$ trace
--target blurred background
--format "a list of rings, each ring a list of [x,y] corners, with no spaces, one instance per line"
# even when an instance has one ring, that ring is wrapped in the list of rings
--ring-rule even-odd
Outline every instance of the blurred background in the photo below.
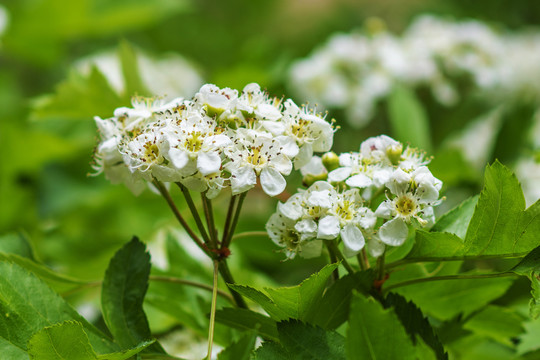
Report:
[[[517,172],[530,205],[540,197],[540,27],[540,3],[534,0],[507,2],[450,0],[384,0],[380,1],[326,0],[219,1],[201,0],[5,0],[0,3],[0,121],[0,240],[22,236],[31,244],[33,256],[61,273],[85,280],[100,280],[113,253],[135,234],[150,246],[156,271],[210,282],[211,274],[197,250],[189,247],[162,199],[148,191],[135,198],[126,187],[111,184],[101,176],[92,176],[92,154],[98,138],[93,116],[110,117],[117,106],[129,106],[132,94],[191,97],[204,82],[241,90],[248,83],[257,82],[272,95],[308,102],[337,120],[334,152],[357,151],[360,143],[368,137],[384,133],[422,148],[434,159],[430,169],[443,182],[446,198],[442,213],[481,189],[484,166],[496,158]],[[267,238],[240,238],[233,247],[232,266],[239,283],[294,285],[325,263],[325,259],[286,261]],[[162,300],[174,293],[180,303],[185,297],[205,311],[208,297],[169,289],[151,289],[148,300],[156,331],[168,329],[176,320],[188,321],[190,314],[166,312]],[[238,231],[260,231],[278,202],[260,192],[251,191],[245,204]],[[288,190],[292,194],[301,183],[299,175],[291,175]],[[222,215],[226,210],[227,198],[217,198],[215,208]],[[87,293],[72,295],[75,305],[93,297]],[[204,336],[206,328],[194,318],[192,325]],[[190,257],[190,266],[181,267],[173,260],[184,261],[182,256]]]

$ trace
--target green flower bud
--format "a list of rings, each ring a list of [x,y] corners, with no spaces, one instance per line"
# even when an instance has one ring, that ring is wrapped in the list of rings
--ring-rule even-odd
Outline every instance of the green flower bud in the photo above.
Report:
[[[333,152],[328,152],[324,154],[323,153],[322,160],[323,164],[327,170],[329,172],[339,167],[339,158],[337,154]]]
[[[310,174],[303,177],[302,183],[305,187],[309,187],[310,186],[317,181],[323,181],[327,179],[327,173],[321,173],[323,174],[315,175]]]
[[[397,165],[400,162],[402,153],[403,153],[403,148],[402,144],[397,145],[391,146],[387,148],[386,154],[393,165]]]

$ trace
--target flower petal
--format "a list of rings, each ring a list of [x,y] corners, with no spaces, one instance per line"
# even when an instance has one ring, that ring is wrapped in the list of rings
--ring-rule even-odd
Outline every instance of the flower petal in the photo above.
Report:
[[[372,185],[372,180],[367,176],[364,174],[361,173],[354,175],[349,178],[345,181],[346,184],[351,187],[364,188],[369,186]]]
[[[384,243],[391,246],[399,246],[404,243],[408,236],[408,228],[404,221],[400,218],[394,218],[381,226],[378,233],[380,240]]]
[[[199,152],[197,160],[197,167],[201,174],[205,176],[214,173],[218,172],[221,166],[221,158],[219,154],[215,152]]]
[[[326,216],[319,221],[319,225],[318,229],[317,238],[322,239],[328,239],[326,240],[335,239],[339,235],[340,231],[340,226],[339,219],[334,216]]]
[[[231,184],[232,194],[235,195],[246,191],[254,187],[257,181],[255,172],[252,168],[248,167],[237,168],[232,174],[231,179]]]
[[[264,168],[260,175],[260,179],[261,185],[265,193],[271,196],[275,196],[281,193],[285,190],[286,185],[286,181],[283,176],[280,172],[272,168]]]
[[[346,256],[350,257],[357,254],[365,245],[365,240],[361,230],[357,227],[351,224],[348,224],[341,230],[340,235],[344,245]]]

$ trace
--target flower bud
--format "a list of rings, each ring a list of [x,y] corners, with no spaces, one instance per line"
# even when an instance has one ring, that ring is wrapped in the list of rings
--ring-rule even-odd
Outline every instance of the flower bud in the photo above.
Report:
[[[324,154],[323,153],[322,160],[323,164],[327,170],[329,172],[336,169],[340,166],[339,161],[339,157],[336,153],[332,152],[328,152]]]
[[[403,147],[401,143],[387,147],[386,154],[393,165],[397,165],[400,162],[402,153],[403,153]]]
[[[309,174],[303,177],[302,182],[302,184],[306,187],[308,187],[318,181],[323,181],[327,180],[328,173],[322,173],[318,175]]]

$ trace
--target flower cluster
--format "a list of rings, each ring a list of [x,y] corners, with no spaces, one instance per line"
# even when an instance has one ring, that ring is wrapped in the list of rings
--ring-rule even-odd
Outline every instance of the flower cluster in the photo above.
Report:
[[[334,129],[332,123],[326,121],[324,116],[306,107],[299,107],[290,99],[284,100],[270,97],[255,83],[246,86],[241,93],[229,88],[221,89],[211,84],[204,85],[191,100],[175,99],[169,102],[160,99],[134,98],[131,108],[124,107],[116,109],[113,117],[107,119],[95,118],[102,139],[97,147],[95,156],[97,173],[104,172],[106,177],[114,183],[124,183],[135,193],[141,192],[147,182],[179,182],[190,190],[205,192],[208,199],[217,196],[223,188],[230,187],[233,194],[242,193],[254,187],[259,179],[263,190],[273,197],[285,189],[286,183],[284,176],[289,175],[293,167],[299,168],[310,162],[314,152],[328,152],[332,146]]]
[[[290,82],[292,87],[301,96],[329,107],[345,109],[352,125],[363,126],[373,117],[378,102],[388,96],[396,84],[401,83],[413,87],[426,87],[430,89],[436,101],[446,106],[454,105],[459,99],[458,86],[466,86],[486,101],[499,101],[503,97],[534,97],[540,104],[540,88],[536,80],[540,74],[540,35],[536,33],[510,34],[498,34],[482,22],[474,21],[453,22],[430,16],[421,16],[399,37],[385,30],[383,26],[372,26],[368,33],[339,34],[332,37],[325,46],[318,49],[308,58],[295,63],[291,69]]]
[[[404,149],[402,144],[384,135],[367,139],[361,144],[359,152],[344,153],[339,156],[332,153],[324,154],[322,158],[316,156],[302,171],[308,184],[311,180],[317,180],[305,190],[300,190],[284,203],[279,203],[277,210],[271,217],[266,226],[270,238],[283,249],[288,258],[292,258],[297,254],[303,257],[314,257],[320,255],[324,240],[342,240],[344,256],[352,256],[361,251],[366,244],[371,256],[378,257],[383,253],[386,246],[398,246],[403,244],[408,237],[409,225],[423,227],[434,223],[433,206],[440,204],[439,193],[442,183],[432,175],[427,166],[429,160],[418,150],[408,147]]]

